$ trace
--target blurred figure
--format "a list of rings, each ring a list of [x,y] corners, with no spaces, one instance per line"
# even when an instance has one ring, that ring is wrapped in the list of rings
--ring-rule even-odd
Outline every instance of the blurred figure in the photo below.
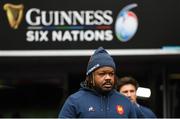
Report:
[[[138,88],[139,85],[138,84],[136,80],[132,77],[123,77],[119,79],[118,78],[117,85],[117,91],[118,91],[130,99],[133,104],[135,105],[136,113],[138,118],[156,118],[156,115],[148,108],[137,103],[137,97],[136,92]]]
[[[59,114],[59,118],[136,118],[136,113],[133,104],[124,96],[116,91],[114,87],[116,80],[116,75],[115,73],[116,69],[115,64],[113,59],[104,48],[100,47],[94,53],[90,58],[87,68],[86,73],[86,80],[81,83],[81,87],[80,90],[73,94],[68,97],[61,110]]]

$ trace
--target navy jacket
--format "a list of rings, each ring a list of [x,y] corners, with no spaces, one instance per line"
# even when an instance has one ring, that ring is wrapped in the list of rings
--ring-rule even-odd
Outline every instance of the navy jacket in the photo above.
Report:
[[[132,118],[136,117],[136,114],[135,109],[133,105],[130,101],[130,100],[115,90],[113,90],[109,93],[106,95],[102,95],[98,93],[94,90],[88,88],[81,85],[82,87],[79,91],[69,96],[63,106],[59,114],[59,117],[62,118],[117,118]]]
[[[136,105],[135,103],[135,108],[137,117],[140,118],[157,118],[155,114],[148,108],[138,104]]]

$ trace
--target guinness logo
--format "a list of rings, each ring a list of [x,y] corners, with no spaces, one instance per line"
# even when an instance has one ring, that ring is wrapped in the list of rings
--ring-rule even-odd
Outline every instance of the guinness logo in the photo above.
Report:
[[[6,12],[6,13],[8,20],[9,23],[11,28],[16,29],[17,29],[19,25],[22,20],[24,7],[22,4],[18,5],[15,5],[8,3],[3,6],[5,7],[3,7]]]

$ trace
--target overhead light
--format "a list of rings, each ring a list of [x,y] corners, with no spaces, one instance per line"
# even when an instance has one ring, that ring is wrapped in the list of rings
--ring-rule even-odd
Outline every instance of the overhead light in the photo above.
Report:
[[[149,88],[139,87],[138,88],[136,94],[138,97],[145,98],[150,98],[151,94],[151,90]]]

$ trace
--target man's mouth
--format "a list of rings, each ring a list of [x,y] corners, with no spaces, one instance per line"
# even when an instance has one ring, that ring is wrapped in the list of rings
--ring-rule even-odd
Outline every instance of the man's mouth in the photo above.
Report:
[[[111,88],[112,86],[112,84],[110,83],[105,83],[103,86],[107,88]]]

